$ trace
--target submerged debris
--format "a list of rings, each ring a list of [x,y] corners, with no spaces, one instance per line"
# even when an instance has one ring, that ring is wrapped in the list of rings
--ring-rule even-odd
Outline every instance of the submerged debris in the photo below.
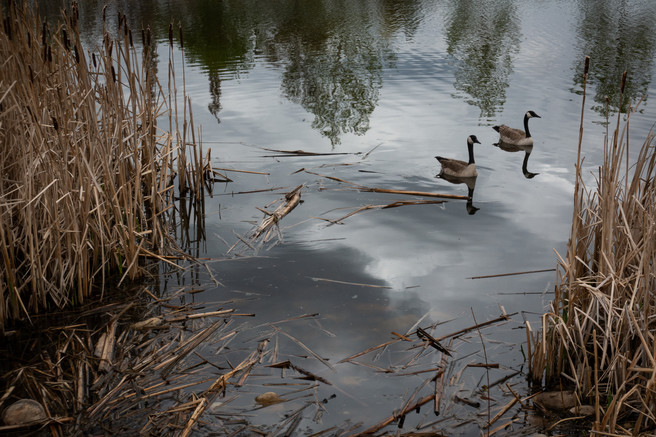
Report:
[[[274,392],[266,392],[262,394],[255,397],[255,401],[259,404],[266,406],[272,405],[277,403],[284,402],[284,400]]]
[[[2,421],[4,425],[13,426],[18,425],[25,426],[29,426],[36,422],[41,422],[47,417],[44,409],[42,405],[36,401],[31,399],[20,399],[6,407],[2,414]]]

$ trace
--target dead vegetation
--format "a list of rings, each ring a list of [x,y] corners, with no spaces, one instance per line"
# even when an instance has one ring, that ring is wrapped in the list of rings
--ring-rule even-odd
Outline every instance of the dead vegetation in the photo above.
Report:
[[[609,120],[604,150],[604,161],[595,175],[596,187],[587,188],[582,170],[583,158],[579,145],[572,225],[567,255],[560,259],[555,298],[548,313],[543,316],[541,332],[535,335],[528,324],[530,351],[531,378],[536,383],[558,388],[573,387],[579,405],[594,405],[595,417],[591,435],[639,435],[656,427],[656,360],[653,353],[656,348],[656,282],[654,266],[656,261],[656,193],[654,184],[656,157],[654,135],[650,133],[641,146],[635,162],[629,163],[629,123],[636,109],[628,114],[622,126],[620,113],[614,127]],[[626,72],[621,83],[622,95],[626,79]],[[583,132],[583,108],[581,118],[581,139]],[[588,71],[589,59],[586,59],[585,79]]]
[[[173,304],[188,299],[193,290],[181,289],[155,304],[149,301],[149,291],[143,286],[139,292],[132,290],[127,300],[104,305],[93,304],[91,309],[73,314],[67,325],[53,326],[37,336],[44,346],[39,356],[23,356],[30,362],[5,376],[9,386],[0,403],[3,409],[15,398],[33,398],[45,407],[47,418],[28,425],[0,427],[2,433],[47,428],[50,435],[169,435],[186,436],[199,433],[274,435],[294,435],[302,432],[301,423],[313,423],[314,435],[362,436],[387,434],[395,428],[408,430],[399,435],[448,435],[461,426],[480,426],[492,435],[522,419],[520,412],[530,410],[527,399],[511,389],[521,382],[510,380],[521,373],[494,363],[478,362],[476,354],[455,355],[477,338],[484,340],[480,330],[508,323],[514,314],[508,314],[437,337],[437,324],[421,328],[418,322],[403,334],[391,333],[392,339],[345,358],[336,363],[324,358],[292,333],[294,324],[317,324],[316,314],[305,314],[254,328],[247,327],[238,319],[251,316],[218,307],[212,309],[190,304]],[[376,373],[381,378],[403,378],[408,384],[397,408],[380,419],[366,418],[329,426],[321,426],[323,414],[334,414],[334,399],[359,398],[353,387],[344,386],[337,372],[353,365]],[[257,423],[257,411],[280,404],[285,414],[272,423]],[[491,369],[504,375],[494,381],[479,379],[479,385],[469,386],[464,381]],[[452,413],[464,408],[478,410],[478,417]],[[487,405],[494,413],[493,417],[481,407]],[[370,403],[375,400],[361,398],[358,402]],[[151,316],[143,321],[143,312]]]
[[[218,175],[210,168],[210,153],[202,150],[186,96],[178,96],[173,55],[169,54],[168,83],[159,83],[149,29],[141,29],[135,36],[123,16],[119,16],[117,38],[111,37],[106,28],[104,39],[97,52],[87,52],[82,45],[78,28],[78,12],[75,3],[54,27],[43,21],[28,2],[9,2],[8,10],[1,10],[3,26],[0,36],[0,169],[2,176],[0,189],[0,332],[9,320],[29,318],[47,308],[61,308],[72,303],[80,304],[117,272],[121,281],[144,275],[144,261],[170,255],[185,257],[177,248],[169,221],[175,196],[185,196],[197,204]],[[143,40],[139,49],[134,42],[136,38]],[[169,36],[173,44],[172,27]]]
[[[32,427],[47,427],[52,435],[86,435],[97,432],[119,435],[137,430],[144,435],[155,435],[175,431],[187,436],[195,421],[215,396],[225,392],[226,385],[233,382],[234,377],[256,364],[262,351],[256,349],[242,357],[235,367],[215,378],[211,378],[210,362],[202,356],[202,350],[210,345],[225,348],[237,333],[235,320],[252,314],[236,314],[234,310],[219,308],[203,312],[194,304],[171,304],[189,297],[193,290],[181,289],[153,305],[151,292],[142,286],[128,289],[123,299],[109,304],[94,303],[62,319],[69,319],[69,324],[52,326],[36,331],[32,346],[41,353],[35,357],[27,347],[25,351],[12,350],[12,359],[25,361],[25,365],[16,368],[3,377],[8,387],[0,402],[0,408],[5,408],[16,398],[36,399],[44,407],[48,417],[30,426],[0,427],[0,431],[26,430]],[[12,349],[22,347],[8,339],[7,345],[13,344]],[[23,333],[21,339],[30,338]]]
[[[38,325],[32,340],[6,343],[12,345],[10,356],[23,364],[2,377],[8,388],[0,400],[0,409],[4,409],[18,398],[36,399],[45,409],[47,418],[28,425],[0,427],[0,432],[23,434],[29,430],[46,429],[49,435],[204,435],[332,435],[336,436],[397,435],[453,435],[464,430],[491,435],[523,435],[543,429],[529,419],[540,406],[531,402],[535,395],[524,395],[523,369],[489,361],[484,350],[499,356],[499,349],[517,347],[502,340],[509,330],[522,324],[501,308],[501,316],[478,322],[472,312],[472,321],[448,330],[449,321],[431,324],[422,317],[401,333],[390,332],[384,341],[337,361],[323,357],[316,349],[322,342],[309,343],[297,336],[308,329],[324,331],[318,314],[304,314],[254,327],[244,321],[254,315],[239,313],[231,309],[237,302],[192,303],[198,288],[183,288],[165,293],[145,284],[124,290],[123,298],[113,297],[111,303],[93,302],[42,330]],[[389,384],[388,403],[366,396],[371,382]],[[373,414],[366,417],[352,413],[335,425],[335,416],[353,402]],[[366,380],[355,381],[349,376],[370,372]],[[324,415],[333,422],[323,425]],[[258,420],[260,413],[268,420]]]

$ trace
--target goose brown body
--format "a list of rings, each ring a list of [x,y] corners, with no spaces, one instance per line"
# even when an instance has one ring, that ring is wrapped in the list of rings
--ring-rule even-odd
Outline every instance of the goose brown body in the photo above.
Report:
[[[460,160],[438,156],[434,157],[440,162],[442,168],[441,173],[449,176],[458,177],[473,177],[478,175],[474,159],[473,144],[476,143],[480,144],[475,135],[470,135],[467,139],[467,143],[469,155],[469,161],[467,162]]]
[[[526,111],[524,118],[524,130],[510,127],[506,125],[500,125],[492,127],[500,134],[500,139],[505,143],[512,145],[527,146],[533,145],[533,139],[531,136],[528,125],[528,120],[531,118],[542,118],[533,111]]]

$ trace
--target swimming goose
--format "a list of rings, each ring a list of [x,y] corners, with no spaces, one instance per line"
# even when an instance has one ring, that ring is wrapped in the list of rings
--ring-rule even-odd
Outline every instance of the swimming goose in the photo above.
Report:
[[[532,138],[529,130],[528,121],[531,118],[542,118],[533,111],[532,110],[525,112],[524,121],[524,131],[509,127],[505,125],[494,126],[493,129],[499,132],[501,141],[505,143],[513,145],[527,146],[533,144],[533,138]]]
[[[473,147],[474,143],[480,143],[475,135],[470,135],[467,139],[467,143],[469,155],[469,161],[464,163],[464,161],[436,156],[435,158],[440,162],[442,169],[440,175],[446,174],[445,175],[457,177],[473,177],[478,175],[475,164]]]

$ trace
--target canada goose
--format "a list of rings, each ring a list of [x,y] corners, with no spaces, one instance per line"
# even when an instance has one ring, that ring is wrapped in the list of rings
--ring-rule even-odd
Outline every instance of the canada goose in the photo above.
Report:
[[[435,158],[440,162],[442,168],[440,175],[445,175],[459,177],[474,177],[478,175],[475,164],[473,147],[474,143],[480,143],[475,135],[470,135],[467,139],[467,143],[469,155],[469,162],[436,156]]]
[[[503,125],[496,126],[492,127],[495,131],[499,132],[501,141],[511,145],[533,145],[533,139],[529,131],[528,120],[531,118],[542,118],[531,110],[530,110],[525,113],[524,120],[524,131]]]
[[[494,143],[493,145],[498,147],[503,150],[507,152],[513,152],[524,151],[525,154],[522,165],[522,173],[526,178],[531,179],[538,175],[539,173],[530,172],[527,168],[528,161],[533,149],[533,145],[515,145],[506,143],[500,140],[498,143]]]

